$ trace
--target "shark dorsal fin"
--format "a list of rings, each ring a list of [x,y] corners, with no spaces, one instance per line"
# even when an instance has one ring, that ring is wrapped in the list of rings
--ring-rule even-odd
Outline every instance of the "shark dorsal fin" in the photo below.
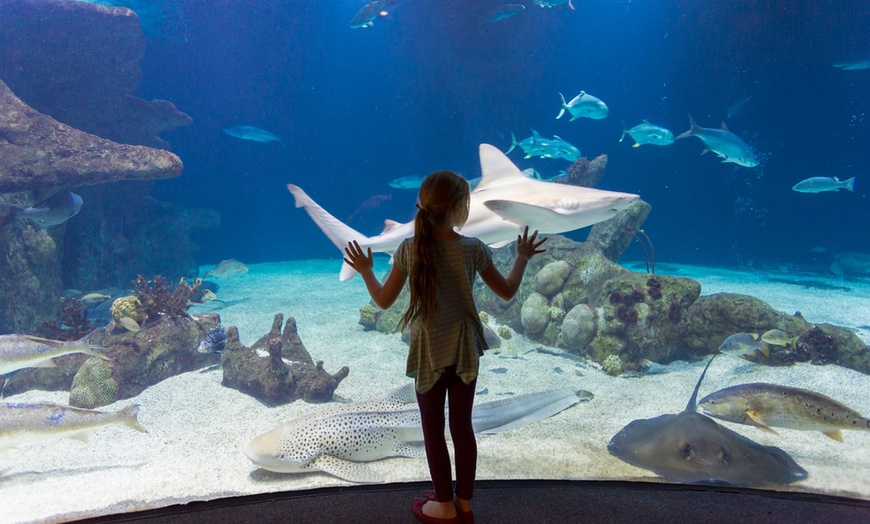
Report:
[[[381,234],[384,234],[388,232],[401,225],[401,224],[396,221],[388,219],[387,218],[384,222],[384,228]]]
[[[686,411],[692,412],[696,412],[696,407],[697,397],[699,390],[700,386],[707,371],[710,365],[715,358],[716,354],[714,354],[704,369],[695,387],[692,395],[688,404],[687,403]]]
[[[528,180],[519,169],[512,163],[508,157],[497,148],[488,144],[481,144],[479,148],[481,165],[481,180],[474,190],[476,193],[512,180]]]

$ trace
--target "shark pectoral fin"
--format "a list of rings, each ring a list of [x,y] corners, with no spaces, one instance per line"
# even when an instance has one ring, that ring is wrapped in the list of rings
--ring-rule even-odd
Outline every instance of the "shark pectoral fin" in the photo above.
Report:
[[[561,219],[562,215],[545,207],[513,201],[505,200],[489,200],[483,203],[489,209],[498,215],[503,219],[518,226],[522,226],[530,224],[548,224],[557,219]]]
[[[823,432],[823,434],[830,438],[839,442],[844,442],[841,431],[839,429],[835,429],[837,430]]]
[[[763,422],[761,420],[758,415],[756,411],[747,411],[747,417],[754,422],[757,427],[762,430],[773,434],[778,435],[778,433]]]
[[[339,278],[342,282],[348,280],[357,274],[357,273],[350,265],[345,262],[342,262],[342,266],[340,272]]]
[[[53,368],[57,367],[55,363],[51,359],[47,359],[47,360],[40,362],[37,364],[32,367],[43,368]]]
[[[345,460],[331,455],[322,454],[308,464],[308,468],[325,472],[348,481],[359,483],[378,483],[383,482],[382,477],[369,467],[362,463]]]

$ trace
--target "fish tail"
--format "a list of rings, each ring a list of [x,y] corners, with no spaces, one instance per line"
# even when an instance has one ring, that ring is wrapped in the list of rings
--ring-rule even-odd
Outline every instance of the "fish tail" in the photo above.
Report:
[[[138,419],[139,405],[137,404],[132,404],[122,409],[119,413],[123,424],[139,432],[148,433],[139,423]]]
[[[853,177],[843,182],[844,186],[843,187],[848,190],[854,192],[855,177]]]
[[[695,135],[698,127],[695,121],[689,112],[688,115],[690,122],[690,129],[683,133],[677,136],[676,139],[686,138]]]
[[[345,224],[330,214],[312,199],[299,187],[292,184],[287,184],[287,189],[295,196],[296,207],[303,207],[312,219],[324,233],[343,254],[349,242],[358,241],[363,249],[367,247],[369,238]],[[349,279],[357,273],[344,261],[340,274],[340,280],[344,281]]]
[[[562,93],[559,93],[560,96],[562,101],[562,106],[559,113],[556,118],[557,119],[561,118],[564,114],[567,107],[567,103]]]
[[[514,150],[518,143],[516,139],[515,135],[512,131],[511,134],[512,143],[510,147],[506,152],[506,154],[507,154]]]

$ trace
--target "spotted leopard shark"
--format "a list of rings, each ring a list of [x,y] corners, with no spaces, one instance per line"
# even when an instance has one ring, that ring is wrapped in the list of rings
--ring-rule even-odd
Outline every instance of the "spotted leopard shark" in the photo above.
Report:
[[[425,455],[420,415],[416,402],[413,383],[409,383],[372,399],[336,406],[291,420],[253,439],[244,450],[246,455],[257,467],[279,473],[324,472],[348,481],[359,483],[378,483],[383,481],[382,477],[364,463],[391,457],[421,457]],[[475,405],[472,417],[475,434],[490,434],[502,432],[548,418],[580,402],[593,399],[592,393],[583,390],[559,389],[512,397]]]

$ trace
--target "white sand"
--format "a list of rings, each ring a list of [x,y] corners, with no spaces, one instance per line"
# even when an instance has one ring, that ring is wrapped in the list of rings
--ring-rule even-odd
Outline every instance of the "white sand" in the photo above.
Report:
[[[303,401],[271,409],[246,395],[220,385],[221,370],[182,374],[149,388],[136,398],[123,400],[101,409],[114,411],[134,402],[141,405],[139,420],[148,431],[145,435],[117,425],[94,430],[88,444],[68,439],[25,445],[0,461],[0,522],[53,522],[230,496],[351,484],[326,474],[275,474],[256,469],[241,452],[248,440],[288,419],[323,408]],[[606,452],[607,441],[629,421],[683,410],[704,364],[673,364],[674,372],[640,378],[611,377],[590,365],[534,351],[539,344],[517,336],[510,341],[511,358],[506,344],[483,357],[478,390],[488,390],[478,401],[496,400],[509,393],[518,394],[568,386],[592,391],[596,398],[541,422],[502,434],[479,437],[479,479],[596,479],[662,481],[660,477],[622,462]],[[346,364],[352,370],[336,392],[343,400],[364,400],[403,383],[406,348],[397,336],[363,331],[358,323],[358,309],[368,299],[361,278],[340,284],[337,278],[339,260],[254,265],[246,276],[221,282],[220,297],[229,303],[198,306],[192,312],[220,312],[225,325],[238,325],[243,343],[250,344],[269,330],[274,313],[281,312],[297,319],[300,336],[313,357],[333,373]],[[806,480],[776,489],[838,495],[870,499],[870,431],[844,431],[845,443],[838,443],[818,433],[782,430],[777,437],[747,426],[730,427],[760,443],[781,447],[810,473]],[[807,290],[794,285],[770,283],[756,274],[684,266],[675,275],[701,279],[705,294],[724,291],[752,294],[791,314],[799,309],[808,320],[857,327],[870,319],[870,285],[847,282],[854,292]],[[735,384],[762,381],[808,388],[833,397],[866,414],[870,414],[870,376],[839,367],[802,364],[787,368],[764,368],[739,359],[719,357],[711,367],[700,394]],[[388,482],[428,480],[425,459],[394,458],[370,464]],[[31,391],[5,400],[67,403],[67,393]],[[496,368],[507,368],[505,374],[490,371]]]

